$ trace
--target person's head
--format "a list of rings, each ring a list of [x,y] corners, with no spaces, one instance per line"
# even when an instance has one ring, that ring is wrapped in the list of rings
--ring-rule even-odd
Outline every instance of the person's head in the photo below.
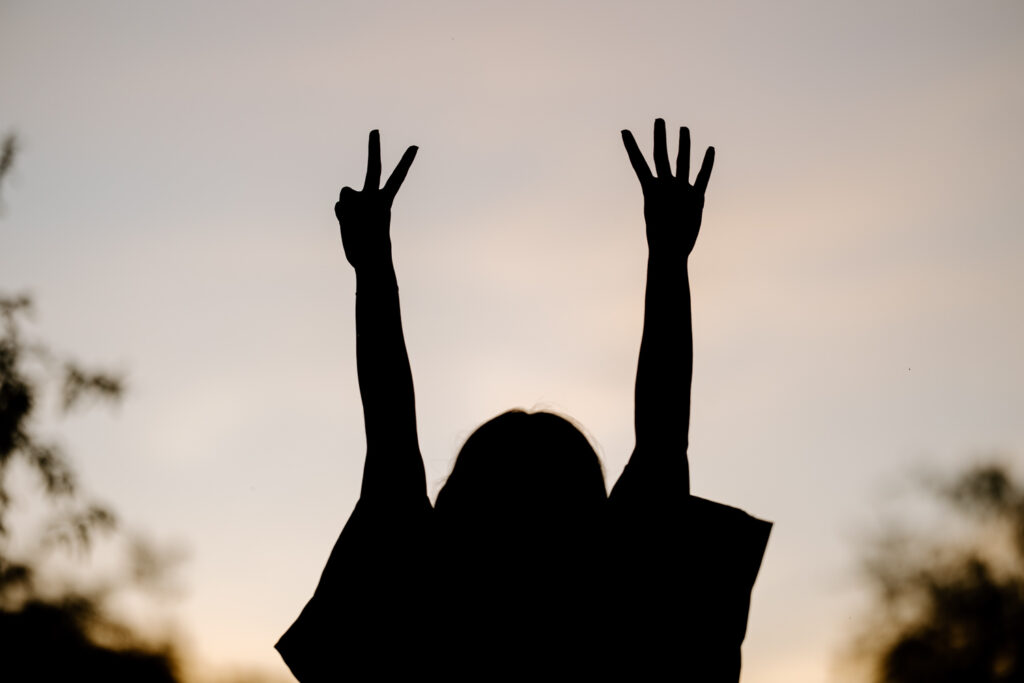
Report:
[[[572,620],[580,624],[575,632],[601,620],[589,617],[600,603],[599,574],[592,571],[599,556],[603,512],[607,498],[600,461],[586,437],[569,421],[552,413],[511,410],[483,424],[466,440],[435,503],[438,536],[434,566],[440,594],[444,596],[444,624],[458,634],[458,643],[471,643],[470,652],[502,652],[508,644],[521,642],[524,633],[534,634],[544,627],[537,615],[552,614],[547,626]]]
[[[563,529],[588,524],[599,515],[606,500],[606,491],[600,460],[590,443],[577,427],[563,417],[547,412],[530,413],[520,410],[511,410],[492,419],[481,426],[468,438],[457,457],[450,476],[438,495],[435,506],[442,518],[460,527],[495,532],[504,537],[509,533],[521,532],[531,536],[560,533]]]

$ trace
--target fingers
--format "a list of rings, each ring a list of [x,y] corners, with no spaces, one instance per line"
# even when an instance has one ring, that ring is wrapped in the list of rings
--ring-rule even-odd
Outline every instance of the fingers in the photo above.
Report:
[[[380,147],[380,139],[378,130],[372,130],[369,136],[368,162],[366,176],[362,191],[379,189],[381,170]]]
[[[639,148],[632,134],[629,130],[622,130],[622,139],[632,166],[642,186],[645,186],[653,178],[650,169]]]
[[[364,183],[363,192],[380,190],[381,165],[380,138],[379,130],[372,130],[369,136],[368,151],[368,159],[366,177]],[[383,191],[389,198],[393,199],[405,178],[418,149],[417,147],[411,146],[406,151],[384,186]],[[342,191],[340,201],[344,201],[346,190],[352,193],[356,191],[346,187]]]
[[[343,211],[344,211],[346,202],[351,202],[354,196],[358,194],[355,190],[350,187],[346,186],[340,191],[339,200],[335,205],[335,214],[338,219],[341,220]]]
[[[705,193],[709,180],[714,162],[715,155],[715,151],[714,147],[709,147],[706,152],[700,169],[694,184],[694,188],[703,195]]]
[[[689,183],[690,147],[690,133],[688,127],[681,127],[679,131],[679,143],[677,156],[676,177],[684,183]]]
[[[655,122],[654,133],[654,159],[656,171],[659,178],[670,178],[672,174],[667,151],[667,147],[665,127],[665,121],[659,117]]]
[[[418,150],[418,146],[410,146],[405,152],[387,181],[383,189],[384,194],[391,200],[395,197],[405,178]]]

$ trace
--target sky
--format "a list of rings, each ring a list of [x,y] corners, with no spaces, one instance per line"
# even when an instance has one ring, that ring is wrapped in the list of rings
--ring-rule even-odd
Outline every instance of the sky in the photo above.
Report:
[[[437,492],[463,439],[487,418],[512,407],[553,409],[584,425],[613,484],[632,447],[632,391],[641,326],[646,249],[640,192],[618,133],[631,128],[648,154],[654,117],[690,128],[695,152],[717,148],[701,234],[690,262],[696,345],[690,449],[693,492],[776,522],[752,600],[742,680],[748,683],[837,681],[837,660],[865,603],[856,565],[859,533],[886,506],[891,482],[917,467],[954,468],[994,452],[1018,464],[1024,455],[1024,318],[1021,314],[1024,200],[1024,5],[1016,1],[700,2],[36,2],[4,0],[0,4],[0,133],[16,132],[21,153],[0,198],[0,292],[32,292],[37,335],[84,361],[126,373],[128,392],[120,408],[71,418],[56,426],[87,488],[152,538],[187,549],[181,599],[167,607],[204,672],[247,666],[281,677],[288,672],[271,647],[310,596],[336,535],[356,502],[364,445],[355,369],[352,272],[344,258],[332,206],[342,185],[362,183],[368,130],[380,128],[385,174],[412,143],[421,148],[392,211],[392,240],[417,396],[419,431],[431,494]],[[509,476],[536,476],[525,460]]]

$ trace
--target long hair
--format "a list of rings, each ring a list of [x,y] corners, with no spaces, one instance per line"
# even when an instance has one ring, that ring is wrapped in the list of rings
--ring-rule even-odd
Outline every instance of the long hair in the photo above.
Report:
[[[466,670],[516,662],[524,647],[535,654],[552,647],[564,658],[578,660],[580,667],[597,660],[592,651],[601,621],[600,539],[607,498],[600,460],[586,437],[568,420],[552,413],[511,410],[484,423],[466,440],[436,501],[435,587],[444,597],[437,626],[459,647],[458,666]]]
[[[565,418],[549,412],[530,413],[516,409],[497,416],[479,427],[466,441],[457,457],[450,476],[438,495],[435,506],[442,519],[463,528],[479,527],[503,533],[520,531],[531,535],[555,533],[564,525],[576,525],[599,514],[606,500],[606,489],[600,461],[593,447],[579,429]]]

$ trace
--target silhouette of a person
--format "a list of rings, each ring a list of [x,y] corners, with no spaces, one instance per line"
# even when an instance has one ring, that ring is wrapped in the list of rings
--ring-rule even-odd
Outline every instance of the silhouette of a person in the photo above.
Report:
[[[737,509],[690,496],[687,455],[692,367],[692,331],[687,261],[698,234],[715,151],[709,148],[692,186],[689,181],[689,130],[681,128],[675,177],[671,171],[663,119],[655,121],[653,174],[628,130],[621,135],[643,191],[649,253],[644,323],[635,390],[636,447],[610,495],[606,495],[600,460],[583,434],[565,418],[546,412],[509,411],[485,423],[467,439],[433,507],[429,502],[416,428],[413,383],[401,325],[397,280],[391,258],[390,209],[418,149],[410,146],[382,188],[379,132],[370,133],[368,168],[361,192],[345,186],[335,207],[346,256],[356,273],[357,370],[364,413],[367,448],[360,498],[333,549],[313,597],[275,647],[301,682],[415,676],[433,670],[445,678],[482,680],[531,676],[539,670],[580,678],[666,678],[695,681],[738,681],[750,594],[772,526]],[[535,473],[526,480],[511,477],[513,463],[528,461]]]

